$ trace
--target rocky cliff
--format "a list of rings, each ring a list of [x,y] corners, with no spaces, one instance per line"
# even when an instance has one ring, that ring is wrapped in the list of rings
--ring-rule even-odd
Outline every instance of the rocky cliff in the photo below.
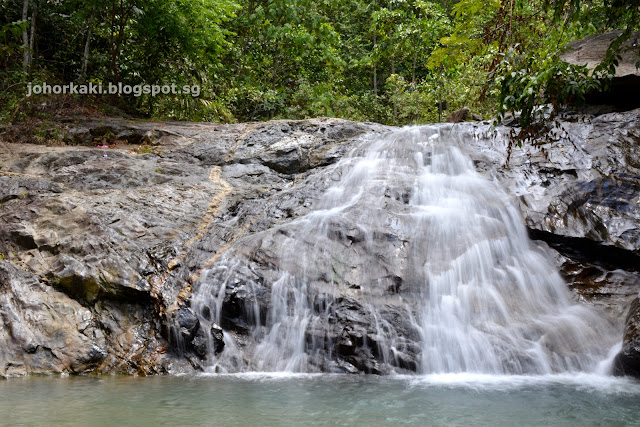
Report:
[[[232,333],[240,345],[250,323],[265,312],[248,313],[243,308],[249,298],[265,306],[271,296],[270,249],[279,246],[286,236],[268,231],[308,214],[328,186],[327,169],[366,138],[389,131],[384,126],[331,119],[229,125],[82,120],[67,124],[67,147],[5,143],[0,152],[0,376],[55,372],[108,372],[148,374],[200,370],[204,366],[207,352],[224,346],[222,330]],[[570,139],[538,151],[515,149],[506,168],[505,128],[492,129],[481,123],[441,125],[441,132],[453,134],[485,175],[500,181],[517,200],[531,237],[556,255],[557,263],[578,301],[597,306],[617,326],[622,340],[625,316],[639,288],[640,222],[640,110],[592,117],[568,117],[563,124]],[[336,326],[332,336],[335,352],[316,364],[323,370],[384,373],[372,324],[357,295],[358,277],[366,275],[386,282],[389,294],[410,288],[409,279],[393,274],[393,267],[382,260],[376,271],[338,271],[343,289],[327,320]],[[202,274],[211,272],[211,267],[233,257],[249,259],[251,268],[241,272],[221,296],[222,324],[207,332],[193,310],[192,291],[203,286]],[[408,348],[397,365],[408,371],[415,370],[417,349]],[[389,320],[401,324],[407,320],[388,303],[383,310]],[[94,148],[95,140],[104,143],[107,134],[116,148]],[[261,292],[246,288],[249,281],[262,284]],[[358,230],[346,237],[358,244]],[[142,151],[132,144],[145,143]],[[314,339],[311,326],[308,339]]]

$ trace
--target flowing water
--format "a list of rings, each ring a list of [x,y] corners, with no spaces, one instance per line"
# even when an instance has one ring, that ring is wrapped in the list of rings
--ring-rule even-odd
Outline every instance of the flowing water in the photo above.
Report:
[[[328,187],[311,212],[277,228],[274,234],[283,235],[271,260],[272,274],[248,281],[244,272],[253,268],[246,259],[232,253],[205,272],[191,302],[206,327],[222,323],[223,304],[232,287],[244,282],[251,296],[242,309],[247,319],[248,336],[241,339],[225,331],[225,349],[220,355],[210,351],[210,370],[217,372],[276,371],[313,372],[330,370],[316,360],[336,358],[336,341],[329,338],[335,329],[335,308],[345,295],[355,295],[374,328],[365,341],[389,374],[402,367],[422,373],[539,374],[606,371],[605,359],[621,335],[588,307],[572,302],[570,293],[549,257],[529,240],[519,212],[499,183],[478,173],[463,147],[472,141],[453,134],[443,134],[438,126],[401,129],[379,139],[366,141],[349,156],[325,172]],[[266,292],[268,303],[258,301]],[[392,306],[396,321],[387,313]]]
[[[209,371],[214,374],[148,378],[110,377],[29,377],[0,381],[0,408],[3,424],[12,425],[299,425],[637,425],[640,418],[640,382],[606,375],[621,334],[585,306],[575,304],[548,256],[528,239],[520,217],[510,198],[495,181],[477,173],[463,150],[469,139],[442,135],[439,128],[402,129],[381,139],[369,141],[324,173],[325,192],[309,213],[264,234],[240,250],[233,250],[202,274],[191,303],[203,326],[223,325],[224,351],[216,351],[215,337],[209,336]],[[377,376],[295,373],[340,370],[353,361],[353,351],[377,358],[380,372],[397,375]],[[261,268],[242,254],[248,248],[269,260]],[[224,316],[240,316],[242,324],[229,328]],[[359,346],[347,346],[361,334]]]

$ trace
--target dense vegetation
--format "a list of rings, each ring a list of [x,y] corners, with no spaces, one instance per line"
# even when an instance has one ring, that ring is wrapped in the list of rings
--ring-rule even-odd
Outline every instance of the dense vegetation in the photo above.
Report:
[[[17,120],[31,112],[38,97],[26,98],[27,83],[110,82],[157,84],[198,85],[202,88],[198,98],[187,94],[90,97],[95,105],[114,106],[136,116],[191,120],[236,121],[329,116],[391,124],[438,122],[449,112],[466,105],[482,115],[503,114],[508,111],[522,111],[525,127],[545,113],[539,106],[563,104],[579,98],[588,90],[604,83],[615,60],[615,51],[594,78],[584,69],[564,64],[556,57],[567,41],[611,29],[626,30],[621,40],[640,23],[638,0],[433,0],[388,0],[384,1],[342,0],[4,0],[0,5],[0,121]]]

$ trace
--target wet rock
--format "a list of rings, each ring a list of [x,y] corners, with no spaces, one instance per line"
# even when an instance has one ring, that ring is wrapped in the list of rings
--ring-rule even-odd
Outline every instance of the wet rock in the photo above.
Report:
[[[364,139],[386,131],[388,127],[329,119],[226,125],[199,123],[152,123],[110,119],[103,121],[74,123],[71,142],[82,143],[107,136],[129,143],[153,142],[158,152],[142,155],[130,154],[129,148],[102,150],[86,147],[52,147],[10,144],[12,153],[0,151],[0,253],[5,261],[0,263],[0,373],[4,376],[41,372],[115,372],[139,374],[201,370],[209,357],[224,353],[224,333],[247,355],[255,350],[255,337],[265,333],[275,284],[287,269],[305,271],[313,319],[301,336],[310,351],[307,364],[318,371],[361,373],[411,372],[419,369],[420,338],[406,309],[428,279],[420,275],[421,266],[404,265],[407,251],[426,251],[423,242],[411,243],[411,228],[401,224],[412,197],[407,191],[382,191],[375,204],[352,213],[356,220],[327,221],[319,242],[295,221],[315,209],[320,198],[346,171],[333,166]],[[465,149],[488,177],[497,179],[517,196],[525,224],[557,254],[558,263],[578,299],[600,306],[614,322],[623,323],[619,316],[640,285],[634,264],[639,254],[639,111],[590,117],[591,122],[568,121],[564,124],[576,138],[573,145],[548,147],[547,154],[514,150],[509,168],[501,168],[507,153],[504,139],[480,135],[489,130],[480,123],[442,126],[441,132],[462,132]],[[214,319],[215,306],[197,307],[190,294],[206,287],[220,299],[222,318]],[[373,210],[392,207],[400,213],[386,224],[362,227]],[[305,248],[287,256],[285,265],[279,257],[286,248]],[[233,366],[250,367],[251,361],[238,357]],[[363,266],[364,257],[377,261]]]
[[[200,328],[200,323],[198,318],[192,310],[186,307],[181,307],[178,311],[176,322],[180,329],[180,334],[184,340],[189,341],[195,338],[196,334]]]
[[[578,121],[565,121],[561,123],[571,139],[544,145],[542,151],[526,147],[513,149],[509,164],[495,172],[487,170],[487,175],[494,174],[509,191],[516,196],[527,226],[531,229],[543,231],[552,235],[587,239],[638,253],[640,245],[637,235],[637,225],[640,220],[640,208],[636,202],[640,196],[640,164],[638,160],[640,156],[640,109],[624,113],[615,113],[596,116],[584,116]],[[462,138],[476,139],[474,144],[466,144],[464,148],[478,164],[505,163],[506,139],[500,137],[481,124],[468,124],[466,128],[458,128]]]
[[[177,343],[185,345],[182,351],[193,352],[199,359],[204,360],[211,354],[219,354],[224,348],[224,343],[223,330],[217,325],[212,325],[207,333],[203,328],[198,317],[189,307],[183,306],[171,314],[170,320],[178,329],[178,334],[175,338]],[[211,337],[211,342],[208,338]]]
[[[614,374],[619,376],[626,375],[640,378],[640,298],[635,298],[632,303],[626,318],[623,340],[623,346],[621,350],[614,359]]]
[[[595,306],[622,332],[625,322],[626,308],[637,295],[640,285],[638,270],[640,251],[638,232],[640,221],[640,144],[640,109],[626,112],[595,115],[569,115],[561,124],[571,139],[545,144],[540,151],[529,148],[514,148],[508,165],[497,171],[489,167],[485,172],[489,177],[498,179],[516,198],[531,237],[547,243],[546,251],[556,251],[558,267],[579,300]],[[494,165],[505,160],[506,140],[480,125],[470,124],[462,132],[462,138],[475,138],[475,144],[466,144],[464,148],[478,164]]]
[[[366,223],[371,211],[349,214],[362,220],[350,224],[347,216],[324,221],[322,233],[310,233],[295,220],[306,214],[332,182],[319,167],[302,172],[304,177],[294,188],[273,192],[265,199],[253,195],[231,206],[228,215],[221,215],[217,224],[220,230],[205,237],[211,246],[224,245],[224,253],[207,266],[208,275],[193,284],[196,292],[203,286],[213,286],[212,295],[221,289],[211,284],[225,283],[226,288],[221,305],[221,327],[240,336],[249,336],[242,344],[243,351],[251,355],[255,341],[252,332],[260,336],[269,330],[269,308],[272,304],[274,283],[282,279],[282,271],[304,271],[305,283],[291,286],[304,286],[313,313],[304,333],[310,368],[335,371],[379,373],[419,370],[420,338],[408,320],[412,315],[400,309],[427,280],[417,274],[421,267],[403,265],[406,251],[427,249],[411,242],[410,236],[404,234],[397,218],[384,225]],[[554,159],[553,167],[543,156],[515,155],[510,168],[495,170],[507,158],[505,141],[479,138],[473,134],[483,124],[466,124],[453,127],[442,126],[442,132],[462,132],[464,147],[479,165],[485,165],[486,174],[494,174],[519,197],[523,214],[532,230],[559,237],[564,240],[557,245],[559,264],[564,266],[565,276],[579,298],[606,310],[613,323],[636,285],[638,275],[632,271],[615,271],[632,266],[634,259],[615,253],[603,258],[602,245],[607,245],[599,224],[606,224],[609,239],[612,234],[631,240],[630,227],[614,227],[602,215],[635,224],[634,186],[611,184],[606,176],[594,174],[593,164],[579,156],[567,156],[562,164]],[[260,180],[241,176],[254,168],[262,179],[293,174],[263,158],[250,152],[259,143],[252,140],[249,147],[236,151],[237,168],[225,168],[227,178],[237,183]],[[547,218],[546,209],[556,209],[566,198],[565,191],[574,191],[575,201],[567,201],[563,216],[589,218],[583,222],[538,220],[529,222],[529,218]],[[402,210],[411,196],[386,190],[379,209],[389,206]],[[281,141],[296,132],[294,125],[265,130],[260,135],[270,141]],[[615,164],[614,154],[602,153],[603,146],[595,145],[589,157],[605,160],[608,167],[625,168]],[[398,298],[404,303],[382,309],[391,296]],[[620,151],[634,149],[620,138],[617,143]],[[602,129],[591,127],[594,135],[604,135],[604,124]],[[256,165],[266,163],[272,171],[268,174]],[[635,114],[627,114],[616,123],[635,118]],[[594,242],[594,249],[585,248],[584,241]],[[362,259],[377,259],[363,267]],[[295,253],[287,254],[286,248],[297,248]],[[222,231],[244,229],[240,234]],[[552,156],[564,155],[559,148]],[[343,172],[335,169],[335,180]],[[374,319],[372,312],[385,314]],[[363,301],[373,305],[368,309]],[[630,250],[621,248],[623,255]]]
[[[20,352],[46,362],[38,366],[42,371],[79,370],[149,374],[178,366],[181,371],[199,367],[208,354],[222,351],[224,343],[221,327],[207,323],[206,328],[184,302],[189,294],[189,287],[213,255],[240,237],[270,228],[277,221],[290,219],[309,209],[309,200],[317,196],[313,190],[300,194],[290,184],[301,175],[333,163],[354,147],[359,136],[383,126],[358,124],[334,119],[232,125],[136,122],[120,119],[78,120],[64,122],[66,142],[80,146],[58,147],[12,144],[12,150],[0,152],[0,256],[38,278],[39,286],[78,305],[94,320],[90,335],[98,344],[88,345],[73,363],[55,365],[55,354],[31,339],[16,346],[16,357],[7,356],[4,372],[27,373],[36,368],[21,359]],[[267,307],[269,294],[265,288],[247,286],[247,280],[273,279],[267,270],[258,275],[247,270],[245,279],[231,285],[225,298],[225,315],[221,325],[239,336],[266,319],[266,308],[256,315],[246,309],[246,300],[257,297]],[[135,155],[126,144],[155,144],[154,153]],[[269,251],[257,251],[254,258],[268,264]],[[97,142],[109,144],[113,149],[88,148]],[[196,356],[183,364],[181,350]],[[164,322],[174,322],[177,333],[172,335]],[[325,182],[314,182],[317,191],[327,187]]]
[[[212,346],[213,354],[216,355],[220,353],[224,350],[225,345],[224,341],[224,337],[222,328],[215,324],[210,327],[210,335],[213,339],[213,344]]]

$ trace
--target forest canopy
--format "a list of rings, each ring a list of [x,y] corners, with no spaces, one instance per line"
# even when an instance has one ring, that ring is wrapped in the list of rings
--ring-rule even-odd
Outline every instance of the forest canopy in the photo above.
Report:
[[[90,100],[104,109],[115,108],[133,116],[166,119],[227,122],[327,116],[396,125],[442,121],[446,114],[464,106],[487,118],[513,111],[522,111],[526,121],[535,119],[541,105],[560,105],[577,101],[588,91],[605,86],[616,60],[616,46],[640,24],[640,1],[610,0],[390,0],[386,1],[332,0],[6,0],[0,3],[0,121],[14,121],[28,114],[36,100],[26,96],[28,83],[64,84],[70,82],[199,85],[199,97],[184,94],[101,96]],[[614,42],[608,59],[595,74],[557,59],[566,43],[592,34],[622,29],[621,39]]]

